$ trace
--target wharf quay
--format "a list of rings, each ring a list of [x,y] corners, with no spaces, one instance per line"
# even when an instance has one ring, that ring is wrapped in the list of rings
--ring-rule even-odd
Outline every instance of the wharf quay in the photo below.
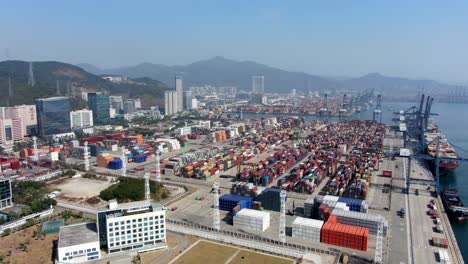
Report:
[[[436,192],[434,177],[425,160],[405,157],[397,157],[393,159],[384,159],[381,165],[381,169],[390,170],[394,173],[392,178],[374,177],[372,184],[374,192],[370,195],[374,201],[373,206],[378,207],[378,200],[381,204],[381,210],[388,211],[387,219],[390,223],[390,235],[388,239],[387,258],[387,263],[442,263],[438,253],[440,248],[432,243],[433,238],[447,239],[448,248],[444,249],[449,253],[451,263],[464,263],[464,261],[447,214],[440,197]],[[400,133],[387,130],[386,137],[383,143],[383,148],[388,152],[396,153],[403,145],[403,138]],[[440,223],[446,232],[440,233],[436,232],[437,220],[431,217],[428,212],[431,199],[435,204],[439,213]],[[389,198],[382,197],[382,194],[375,192],[379,186],[390,186]],[[396,213],[403,208],[407,215],[403,218]]]

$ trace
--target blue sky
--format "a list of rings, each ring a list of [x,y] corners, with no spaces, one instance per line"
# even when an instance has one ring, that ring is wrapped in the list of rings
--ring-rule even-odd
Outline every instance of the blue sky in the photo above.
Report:
[[[113,67],[148,62],[173,65],[185,64],[215,56],[222,56],[237,60],[250,60],[285,69],[330,76],[357,76],[372,72],[379,72],[386,75],[416,78],[430,78],[453,82],[468,82],[468,1],[415,1],[345,1],[325,0],[257,1],[247,0],[139,1],[81,0],[77,1],[49,0],[31,1],[13,0],[0,0],[0,33],[0,61],[7,58],[29,60],[56,60],[74,63],[86,62],[102,67]]]

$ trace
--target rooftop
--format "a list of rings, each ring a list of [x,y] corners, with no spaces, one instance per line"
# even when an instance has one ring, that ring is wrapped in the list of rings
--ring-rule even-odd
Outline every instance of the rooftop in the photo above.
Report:
[[[152,203],[149,201],[140,201],[125,203],[118,204],[115,200],[111,200],[108,208],[101,208],[98,212],[110,212],[107,214],[107,218],[119,217],[125,215],[140,213],[159,211],[163,209],[160,203]]]
[[[270,212],[256,210],[244,208],[237,212],[236,216],[243,216],[241,215],[247,216],[259,218],[262,218],[266,216],[267,214],[269,217],[270,213]]]
[[[74,225],[64,226],[60,228],[59,237],[59,241],[58,248],[61,248],[93,242],[99,242],[98,234],[97,231],[97,227],[95,223],[80,223]]]

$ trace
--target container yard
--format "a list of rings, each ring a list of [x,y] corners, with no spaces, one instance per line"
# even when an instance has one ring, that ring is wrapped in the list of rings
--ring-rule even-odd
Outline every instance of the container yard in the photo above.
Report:
[[[213,227],[214,182],[220,182],[219,199],[220,230],[273,241],[279,241],[278,231],[282,225],[281,214],[281,191],[286,191],[285,212],[286,242],[313,248],[321,252],[332,250],[373,260],[377,252],[382,248],[382,257],[392,263],[406,262],[409,254],[425,263],[436,263],[436,258],[427,258],[429,250],[436,256],[439,248],[446,248],[450,259],[455,259],[453,239],[449,237],[451,228],[444,219],[443,206],[436,201],[424,200],[424,207],[417,204],[427,196],[409,194],[412,200],[408,201],[405,193],[407,172],[404,158],[399,157],[391,159],[385,156],[384,150],[390,144],[397,149],[403,137],[392,132],[387,127],[374,121],[345,121],[337,123],[317,120],[310,122],[298,117],[278,117],[253,120],[224,122],[210,128],[194,126],[181,129],[169,135],[161,134],[145,137],[120,133],[88,138],[38,149],[43,158],[38,161],[31,160],[29,149],[23,150],[23,158],[2,158],[0,165],[4,173],[11,173],[19,165],[22,172],[44,168],[57,168],[52,159],[78,159],[83,156],[84,143],[88,141],[91,157],[91,167],[96,173],[111,176],[120,176],[125,163],[128,177],[141,178],[145,172],[150,172],[152,178],[155,174],[156,153],[160,153],[160,165],[162,182],[183,185],[192,188],[190,193],[171,203],[167,211],[168,218],[180,221],[187,225],[199,225],[209,228]],[[407,212],[408,216],[400,216],[401,208]],[[418,167],[412,177],[420,177]],[[412,250],[407,245],[421,244]],[[69,185],[60,187],[65,191],[70,189]],[[441,253],[442,258],[446,259],[445,253]],[[426,207],[424,211],[415,208]],[[405,243],[400,242],[401,237],[405,239]]]

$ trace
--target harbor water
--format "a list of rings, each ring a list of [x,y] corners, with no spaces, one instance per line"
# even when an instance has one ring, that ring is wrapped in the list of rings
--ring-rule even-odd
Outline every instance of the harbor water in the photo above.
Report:
[[[437,114],[434,118],[439,126],[439,130],[445,134],[450,143],[454,145],[458,155],[464,158],[468,158],[468,142],[468,120],[465,118],[468,113],[468,104],[451,104],[434,102],[432,109],[433,113]],[[467,206],[468,204],[468,162],[460,162],[460,166],[451,173],[440,178],[441,188],[447,187],[458,189],[461,198]],[[394,117],[393,112],[401,110],[406,110],[413,106],[419,106],[417,102],[412,103],[382,102],[382,122],[389,124],[393,124],[392,119]],[[464,259],[468,257],[468,229],[468,223],[460,223],[452,222],[452,227],[456,237]],[[368,109],[354,114],[345,119],[360,119],[364,120],[373,118],[373,109],[372,106]],[[281,114],[261,114],[243,113],[243,117],[250,118],[273,117]],[[316,116],[304,116],[309,121],[320,118]],[[338,117],[330,117],[329,121],[338,121]],[[240,113],[231,113],[232,117]]]

